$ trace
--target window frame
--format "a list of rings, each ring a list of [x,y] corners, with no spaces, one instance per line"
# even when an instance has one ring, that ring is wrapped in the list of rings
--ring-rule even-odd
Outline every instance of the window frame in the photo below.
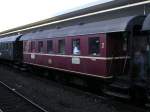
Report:
[[[53,54],[54,52],[54,45],[53,47],[54,41],[52,40],[47,40],[46,43],[46,52],[49,54]],[[48,51],[48,42],[52,42],[51,45],[51,51]]]
[[[66,52],[66,43],[65,38],[61,38],[63,39],[59,39],[58,42],[58,54],[65,54]],[[64,50],[63,51],[65,52],[61,52],[60,43],[60,41],[64,41]]]
[[[100,56],[101,52],[101,47],[100,49],[101,44],[100,37],[99,36],[95,36],[93,37],[89,37],[88,40],[88,54],[91,56]],[[91,48],[92,43],[89,43],[92,41],[89,41],[93,39],[94,41],[94,38],[97,42],[98,39],[99,43],[98,41],[99,44],[97,48],[98,48],[97,52],[98,50],[98,53],[94,52],[96,53],[92,52],[92,46]],[[97,37],[97,40],[96,39]]]
[[[29,41],[23,41],[23,51],[25,52],[29,52],[30,48],[30,47],[29,43],[30,45]]]
[[[23,44],[23,51],[26,52],[27,52],[27,41],[24,41]]]
[[[26,48],[26,52],[32,52],[30,50],[32,49],[29,47],[31,47],[30,43],[32,42],[30,41],[26,41],[27,45]]]
[[[30,52],[35,53],[36,51],[36,42],[35,41],[31,41],[30,50]],[[33,45],[33,43],[34,43],[34,44]]]
[[[44,53],[44,41],[43,40],[39,40],[37,43],[38,46],[36,47],[38,48],[37,51],[39,53]],[[40,46],[40,43],[42,43],[42,46]],[[42,51],[41,49],[42,47]]]
[[[81,55],[81,39],[79,38],[73,38],[71,44],[72,48],[71,53],[72,51],[72,55]],[[75,40],[79,40],[79,54],[75,54],[74,52],[74,48],[73,41],[77,41]]]

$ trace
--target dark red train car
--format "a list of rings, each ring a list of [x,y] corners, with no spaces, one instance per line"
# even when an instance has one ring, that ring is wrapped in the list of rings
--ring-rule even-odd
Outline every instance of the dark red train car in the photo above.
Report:
[[[125,16],[127,17],[116,18],[109,20],[98,21],[87,23],[69,25],[65,25],[62,27],[55,27],[44,30],[41,30],[28,33],[22,36],[21,40],[23,40],[24,46],[24,63],[25,63],[42,67],[50,68],[64,71],[69,72],[95,77],[103,78],[104,79],[111,78],[115,75],[121,75],[127,73],[129,56],[129,39],[132,31],[135,30],[136,26],[141,26],[146,16]]]
[[[126,97],[126,94],[137,97],[141,96],[145,96],[146,91],[145,87],[149,85],[145,83],[149,81],[150,65],[150,38],[149,34],[150,28],[150,15],[146,17],[150,10],[149,5],[150,7],[149,1],[131,1],[127,0],[123,1],[113,1],[109,3],[99,5],[89,8],[62,15],[39,22],[27,25],[3,32],[1,36],[6,35],[17,35],[17,33],[21,33],[23,35],[19,41],[23,42],[23,64],[31,65],[31,67],[41,68],[45,71],[46,70],[53,69],[67,72],[75,74],[69,74],[73,80],[80,79],[89,82],[89,78],[92,82],[92,83],[87,83],[92,85],[95,80],[96,83],[92,87],[102,85],[97,82],[104,82],[98,79],[106,80],[110,83],[105,83],[105,86],[102,84],[104,92],[108,94],[111,93],[114,95],[121,96]],[[137,61],[136,56],[143,56],[141,62],[137,64],[136,61]],[[60,75],[62,76],[57,78],[64,78],[64,75]],[[146,80],[142,77],[148,76]],[[51,72],[49,75],[56,75]],[[144,97],[139,98],[144,100]],[[108,79],[113,79],[111,81]]]

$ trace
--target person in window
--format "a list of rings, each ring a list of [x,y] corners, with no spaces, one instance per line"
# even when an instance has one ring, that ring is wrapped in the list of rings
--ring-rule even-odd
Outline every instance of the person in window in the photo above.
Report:
[[[76,46],[74,46],[73,53],[75,55],[79,55],[80,53],[80,51],[78,47]]]

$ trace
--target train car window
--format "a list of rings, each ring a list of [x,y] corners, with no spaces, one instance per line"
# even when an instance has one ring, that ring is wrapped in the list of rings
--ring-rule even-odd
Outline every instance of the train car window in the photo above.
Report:
[[[0,50],[2,50],[2,43],[0,43]]]
[[[73,47],[72,52],[74,55],[80,55],[80,40],[78,39],[76,39],[72,41],[72,49]]]
[[[1,50],[3,51],[4,50],[3,45],[3,43],[1,43]]]
[[[8,49],[11,49],[11,43],[8,44]]]
[[[4,45],[6,51],[7,49],[7,43],[4,43],[5,47]]]
[[[4,45],[6,44],[2,43],[2,49],[5,50],[5,46]]]
[[[31,50],[30,41],[26,41],[24,42],[23,43],[23,50],[26,52],[30,52]],[[10,46],[11,48],[11,43]]]
[[[11,49],[11,43],[8,43],[8,49]]]
[[[27,51],[27,42],[24,42],[23,45],[23,51]]]
[[[4,43],[2,43],[1,49],[4,50]]]
[[[30,52],[30,41],[27,41],[26,51],[29,52]]]
[[[58,48],[58,53],[63,54],[65,54],[65,39],[61,40],[59,40],[58,43],[59,47]]]
[[[9,43],[7,45],[9,50]]]
[[[31,52],[35,52],[35,42],[31,42]]]
[[[8,43],[6,43],[6,48],[8,51]]]
[[[6,44],[2,43],[2,49],[5,50],[5,46],[4,45]]]
[[[38,44],[38,52],[43,53],[44,52],[44,48],[43,41],[39,41]]]
[[[99,54],[100,52],[100,44],[99,37],[91,37],[93,38],[89,38],[89,54],[95,56]]]
[[[5,43],[3,43],[3,47],[5,51]]]
[[[53,41],[52,40],[48,40],[47,43],[47,53],[49,54],[53,53]]]
[[[2,42],[1,45],[1,50],[3,50],[2,46]]]
[[[8,43],[6,43],[6,48],[8,51]]]
[[[26,43],[25,41],[24,47],[26,52],[29,52],[30,48],[30,42],[28,40]]]
[[[0,50],[4,50],[2,48],[2,43],[0,43]]]
[[[4,43],[1,43],[1,49],[4,50]]]
[[[10,43],[8,43],[8,49],[10,49]]]

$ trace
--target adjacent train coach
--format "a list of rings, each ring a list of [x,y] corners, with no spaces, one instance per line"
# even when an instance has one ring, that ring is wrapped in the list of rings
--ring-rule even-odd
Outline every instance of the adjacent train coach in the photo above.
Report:
[[[14,35],[16,36],[12,36],[3,38],[0,39],[0,59],[3,59],[13,61],[22,62],[23,56],[23,52],[22,54],[23,50],[23,42],[18,40],[21,38],[21,35]]]

